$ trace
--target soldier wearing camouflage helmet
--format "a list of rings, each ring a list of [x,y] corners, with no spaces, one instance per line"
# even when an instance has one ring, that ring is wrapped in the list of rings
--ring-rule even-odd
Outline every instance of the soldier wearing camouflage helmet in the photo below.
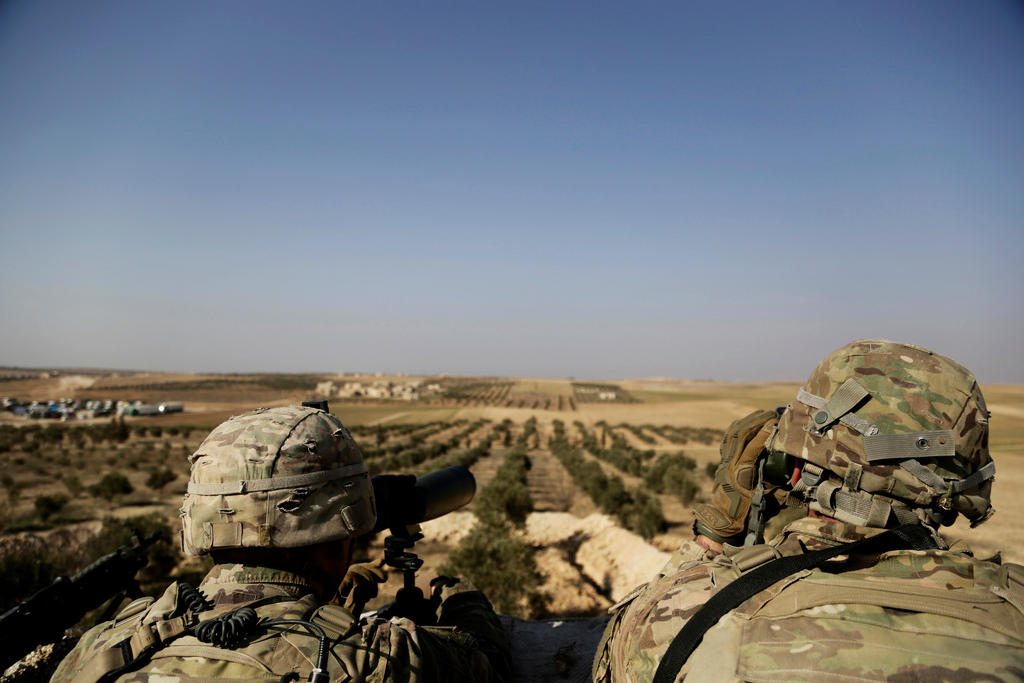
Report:
[[[962,365],[922,347],[881,340],[860,340],[833,352],[819,365],[791,404],[776,411],[759,411],[732,424],[725,437],[711,502],[696,506],[695,540],[684,544],[650,583],[640,587],[615,607],[594,663],[594,681],[929,680],[1024,680],[1024,566],[976,559],[962,542],[950,546],[936,531],[962,514],[975,526],[991,517],[991,487],[996,469],[988,451],[988,413],[976,380]]]
[[[371,531],[377,519],[373,491],[361,453],[346,428],[329,412],[307,407],[261,409],[229,420],[212,431],[191,457],[191,476],[181,510],[183,548],[191,555],[211,555],[215,564],[197,588],[181,583],[172,584],[159,599],[145,598],[133,602],[114,619],[87,632],[53,675],[52,681],[194,681],[215,679],[342,681],[355,680],[450,681],[501,680],[496,671],[505,671],[507,643],[489,603],[480,593],[459,584],[445,587],[438,627],[420,626],[405,618],[359,620],[360,605],[384,578],[380,565],[348,565],[351,538]]]

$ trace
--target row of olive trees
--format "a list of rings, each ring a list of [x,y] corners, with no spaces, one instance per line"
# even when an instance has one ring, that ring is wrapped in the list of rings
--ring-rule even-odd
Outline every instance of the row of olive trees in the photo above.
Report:
[[[357,425],[348,428],[353,436],[360,437],[374,437],[381,443],[389,438],[396,437],[400,437],[411,433],[435,423],[420,424],[410,423],[393,423],[391,424],[377,424]]]
[[[650,538],[664,530],[665,524],[660,503],[657,498],[638,488],[628,489],[619,477],[606,474],[596,462],[586,460],[580,451],[571,447],[566,439],[564,424],[556,419],[554,426],[554,434],[549,442],[550,449],[577,483],[591,498],[601,510],[618,518],[622,524],[645,538]]]
[[[409,469],[426,462],[434,460],[450,452],[469,441],[471,435],[490,421],[485,419],[480,419],[461,430],[440,441],[428,444],[420,442],[414,442],[406,448],[389,455],[365,458],[371,474],[401,469]],[[464,420],[454,424],[465,424]],[[454,425],[444,423],[450,427]]]
[[[635,437],[647,444],[655,444],[656,440],[644,431],[644,426],[640,426],[624,423],[620,423],[617,427],[626,429],[633,433]]]
[[[446,456],[427,463],[415,472],[418,476],[442,468],[456,465],[468,468],[489,454],[493,443],[500,438],[503,433],[507,433],[508,425],[504,423],[500,423],[493,426],[490,432],[474,445],[468,449],[451,453]]]
[[[696,461],[682,452],[662,454],[651,464],[656,453],[652,450],[638,450],[629,445],[621,434],[616,433],[606,422],[599,422],[595,425],[603,432],[600,446],[594,435],[588,433],[584,425],[577,421],[576,425],[583,437],[582,444],[585,449],[596,457],[612,465],[624,473],[642,477],[648,490],[660,493],[669,493],[675,496],[685,505],[691,505],[700,489],[696,471]],[[626,427],[635,434],[647,436],[648,441],[654,440],[642,432],[642,428],[620,423],[619,427]],[[607,435],[612,439],[612,448],[603,448]],[[705,431],[681,426],[678,430]],[[713,477],[713,469],[709,468],[708,475]],[[655,431],[649,424],[643,427]]]
[[[612,448],[603,448],[593,433],[589,432],[582,422],[576,420],[575,424],[582,437],[582,447],[596,457],[610,464],[625,473],[634,476],[642,475],[644,453],[636,450],[631,447],[618,435],[613,432],[613,444]],[[608,434],[610,430],[605,423],[598,423],[597,427],[602,428],[602,435]],[[614,437],[618,437],[621,441],[615,441]]]
[[[699,428],[683,426],[672,426],[668,425],[656,426],[648,424],[642,427],[675,444],[684,445],[691,441],[709,445],[721,440],[724,435],[722,430],[711,428]]]
[[[378,458],[397,454],[420,446],[429,438],[454,427],[465,425],[468,421],[463,419],[454,422],[440,421],[417,425],[412,425],[413,428],[407,431],[399,432],[390,435],[382,442],[378,436],[376,445],[372,445],[364,439],[360,439],[360,448],[366,459]]]
[[[40,424],[29,424],[21,426],[6,424],[0,426],[0,453],[10,452],[17,448],[26,453],[31,454],[57,449],[82,449],[88,444],[123,443],[129,440],[133,435],[139,438],[150,436],[157,438],[166,436],[187,438],[199,427],[176,425],[127,425],[122,418],[114,418],[108,422],[90,425]]]
[[[31,424],[23,426],[7,425],[0,425],[0,452],[11,452],[16,446],[29,453],[49,447],[61,446],[66,437],[70,444],[79,447],[84,446],[86,439],[95,444],[109,442],[125,442],[131,435],[131,428],[119,417],[107,423],[72,427],[61,424],[49,424],[45,426],[37,424]]]
[[[486,594],[498,612],[531,618],[544,615],[547,596],[537,588],[540,581],[535,558],[535,551],[516,530],[523,527],[528,514],[534,509],[527,483],[527,473],[531,466],[527,451],[528,440],[536,431],[536,420],[532,418],[526,424],[516,443],[506,454],[494,476],[478,495],[475,504],[477,523],[463,541],[450,553],[447,561],[441,568],[441,572],[463,576]]]

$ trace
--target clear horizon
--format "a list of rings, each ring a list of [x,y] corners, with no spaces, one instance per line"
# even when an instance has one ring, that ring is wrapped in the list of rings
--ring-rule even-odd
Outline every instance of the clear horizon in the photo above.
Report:
[[[733,381],[802,381],[823,356],[855,338],[885,338],[921,344],[965,364],[983,384],[1024,383],[1024,126],[1024,8],[1019,3],[885,2],[792,2],[734,7],[711,3],[518,3],[514,6],[236,2],[163,4],[21,0],[0,5],[0,289],[0,364],[24,367],[148,368],[179,372],[297,372],[309,367],[431,374],[609,378],[665,377]]]

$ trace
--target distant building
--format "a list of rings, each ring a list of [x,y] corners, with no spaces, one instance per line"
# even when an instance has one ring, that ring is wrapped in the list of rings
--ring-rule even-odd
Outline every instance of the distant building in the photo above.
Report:
[[[417,400],[420,396],[419,388],[422,382],[416,381],[397,384],[390,381],[376,381],[371,384],[355,381],[344,383],[341,387],[332,389],[330,394],[325,393],[325,395],[340,398],[359,398]],[[318,393],[320,387],[327,383],[321,383],[318,387]]]

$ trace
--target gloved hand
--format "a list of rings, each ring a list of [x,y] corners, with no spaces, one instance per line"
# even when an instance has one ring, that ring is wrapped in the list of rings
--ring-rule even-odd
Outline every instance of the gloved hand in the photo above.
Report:
[[[367,601],[377,596],[378,592],[378,585],[387,581],[388,573],[384,566],[384,558],[380,557],[370,562],[351,565],[348,569],[338,588],[332,603],[341,605],[357,616],[361,612]]]
[[[438,606],[444,599],[455,593],[473,591],[477,589],[466,582],[457,591],[445,591],[445,589],[451,589],[463,582],[458,578],[440,575],[430,580],[431,596],[431,600]]]
[[[721,461],[717,470],[710,503],[694,505],[695,530],[698,535],[706,537],[718,544],[730,542],[735,544],[742,543],[742,535],[746,527],[757,477],[757,461],[763,452],[765,444],[778,422],[778,416],[775,411],[760,410],[733,422],[726,432],[720,449]]]

